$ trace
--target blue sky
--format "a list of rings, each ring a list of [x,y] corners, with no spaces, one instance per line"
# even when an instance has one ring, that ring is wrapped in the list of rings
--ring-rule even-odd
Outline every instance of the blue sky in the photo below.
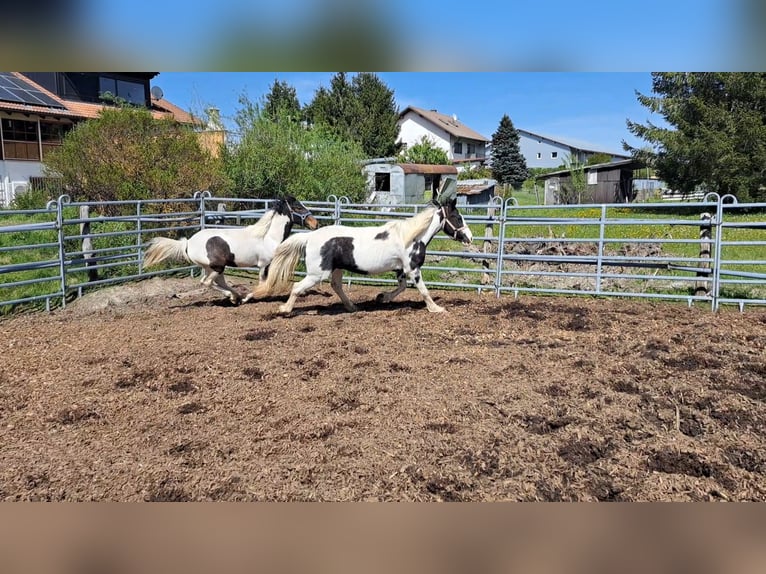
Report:
[[[464,123],[488,138],[495,132],[503,115],[508,114],[516,127],[543,134],[577,141],[605,151],[621,152],[623,139],[632,145],[641,144],[626,128],[626,119],[643,123],[650,119],[661,124],[661,118],[652,115],[636,100],[636,91],[651,94],[651,74],[646,72],[630,73],[564,72],[554,73],[532,72],[383,72],[376,74],[393,92],[400,111],[409,105],[456,115]],[[319,86],[329,87],[333,72],[163,72],[153,79],[153,84],[161,87],[168,100],[198,115],[209,106],[218,107],[227,126],[239,106],[239,97],[243,94],[256,103],[267,93],[276,78],[294,87],[302,104],[310,102]]]
[[[450,0],[283,0],[279,2],[253,2],[249,0],[223,0],[196,8],[178,0],[159,2],[112,0],[65,0],[81,7],[75,22],[90,39],[91,54],[108,53],[134,61],[155,62],[143,67],[182,70],[325,69],[350,68],[355,50],[368,56],[366,60],[374,68],[413,71],[578,71],[729,70],[757,69],[763,66],[762,7],[761,0],[588,0],[580,3],[569,0],[486,0],[478,5]],[[352,29],[363,29],[362,36],[339,53],[333,53],[339,64],[316,66],[308,52]],[[288,53],[289,66],[271,66],[284,53]],[[391,65],[375,65],[378,60]]]

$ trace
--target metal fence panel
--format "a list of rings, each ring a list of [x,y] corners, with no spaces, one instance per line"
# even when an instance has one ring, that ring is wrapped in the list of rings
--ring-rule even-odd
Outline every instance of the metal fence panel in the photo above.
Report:
[[[429,287],[491,291],[498,295],[527,293],[633,297],[704,302],[716,310],[721,304],[766,305],[766,204],[738,204],[733,197],[708,194],[700,202],[571,205],[567,206],[518,206],[513,199],[503,202],[499,197],[484,205],[460,205],[460,209],[474,233],[474,244],[467,248],[439,234],[430,244],[422,274]],[[76,203],[64,195],[41,210],[0,210],[0,311],[6,312],[15,305],[44,302],[47,308],[96,287],[171,273],[196,271],[192,265],[148,271],[143,268],[144,245],[154,236],[188,236],[202,228],[252,225],[269,208],[270,200],[216,197],[204,191],[187,199]],[[378,225],[395,218],[409,217],[426,206],[420,204],[389,206],[350,203],[347,198],[331,196],[326,201],[304,202],[322,225]],[[392,276],[368,277],[346,273],[344,280],[349,283],[395,284]]]

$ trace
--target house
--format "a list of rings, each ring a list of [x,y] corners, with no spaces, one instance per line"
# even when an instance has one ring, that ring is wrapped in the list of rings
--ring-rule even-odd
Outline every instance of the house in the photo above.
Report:
[[[568,169],[551,172],[537,176],[536,181],[544,181],[544,201],[545,205],[560,204],[612,203],[623,203],[632,202],[636,197],[636,192],[633,187],[634,170],[645,169],[645,163],[632,159],[598,164],[583,167],[585,189],[580,191],[575,190],[572,184],[572,170]]]
[[[457,178],[457,167],[450,165],[439,165],[396,163],[392,161],[381,161],[366,164],[362,167],[367,179],[367,197],[366,202],[385,205],[408,204],[418,204],[431,200],[441,184],[443,178]]]
[[[570,141],[517,128],[519,135],[519,145],[521,153],[525,158],[528,168],[556,168],[565,164],[565,160],[570,160],[576,163],[584,164],[593,154],[608,154],[613,162],[627,159],[631,156],[605,150],[597,149],[593,146],[582,142]]]
[[[155,72],[134,73],[122,72],[0,72],[0,206],[9,206],[16,194],[45,180],[42,161],[50,150],[62,144],[64,134],[78,122],[98,116],[99,112],[115,98],[148,108],[156,118],[169,117],[181,123],[193,125],[196,121],[190,114],[165,99],[159,87],[150,88],[150,81],[159,74]]]
[[[484,165],[488,158],[487,149],[490,140],[459,121],[456,115],[448,115],[440,113],[434,109],[428,110],[409,106],[400,113],[398,123],[400,130],[398,141],[409,147],[420,142],[424,136],[431,140],[436,146],[444,150],[452,163],[460,167],[479,166]]]

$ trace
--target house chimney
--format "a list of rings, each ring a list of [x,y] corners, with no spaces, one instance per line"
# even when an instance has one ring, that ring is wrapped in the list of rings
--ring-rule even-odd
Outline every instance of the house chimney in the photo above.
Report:
[[[207,114],[208,118],[207,129],[213,131],[220,131],[224,129],[223,125],[220,118],[220,110],[215,107],[210,107],[205,110]]]
[[[457,122],[458,120],[458,119],[457,115],[453,113],[452,116],[453,121]]]

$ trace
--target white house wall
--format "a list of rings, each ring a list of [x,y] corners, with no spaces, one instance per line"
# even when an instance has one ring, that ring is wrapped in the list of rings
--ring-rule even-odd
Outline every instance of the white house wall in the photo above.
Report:
[[[31,177],[40,177],[44,175],[41,162],[35,161],[1,160],[0,163],[0,206],[8,206],[13,200],[17,192],[25,190],[28,186]]]
[[[398,140],[404,143],[409,147],[418,143],[424,135],[429,138],[438,147],[444,150],[450,159],[452,159],[452,151],[450,141],[450,134],[424,118],[411,112],[406,114],[400,124],[400,132]]]

